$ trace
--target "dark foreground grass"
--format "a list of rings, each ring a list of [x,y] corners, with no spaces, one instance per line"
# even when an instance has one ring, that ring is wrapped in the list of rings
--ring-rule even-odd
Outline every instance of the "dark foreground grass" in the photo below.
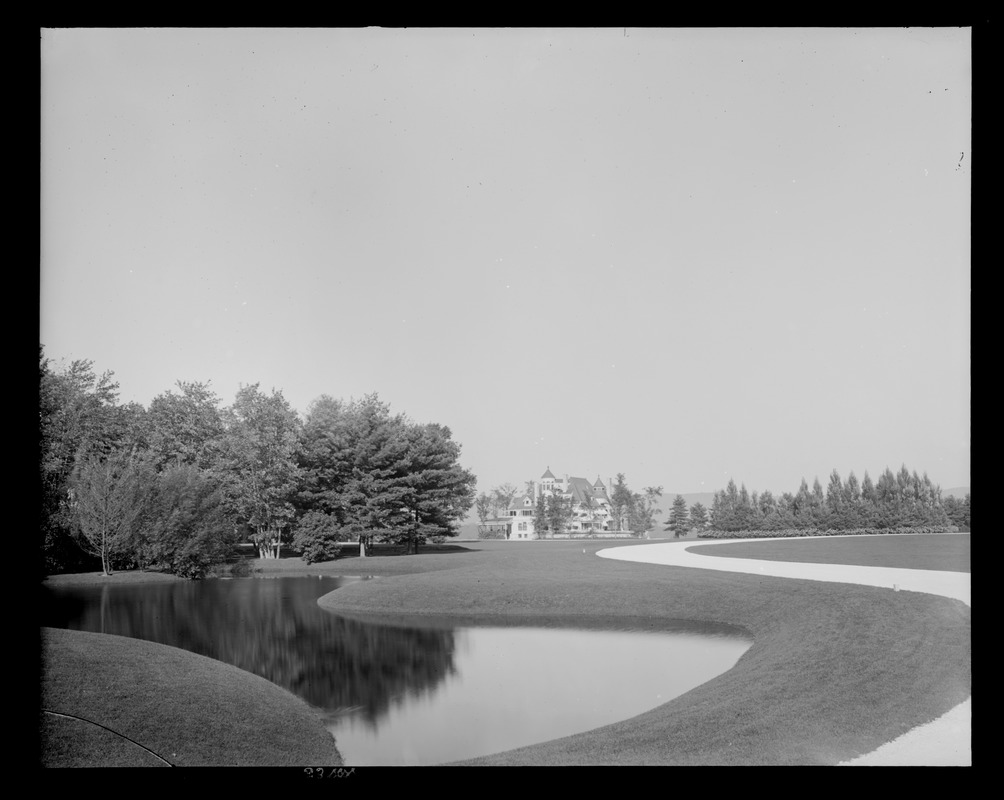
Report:
[[[917,593],[598,559],[595,551],[621,543],[584,541],[515,543],[485,541],[410,556],[351,558],[307,566],[295,559],[256,563],[267,574],[377,575],[383,579],[349,584],[322,598],[321,605],[337,613],[388,623],[571,626],[656,630],[673,628],[676,621],[712,621],[739,627],[753,636],[755,642],[731,671],[645,714],[588,732],[467,762],[497,765],[832,765],[872,750],[912,728],[937,718],[971,695],[971,620],[969,607],[958,601]],[[109,691],[94,703],[112,708],[130,700]],[[305,751],[299,763],[322,763]],[[274,731],[259,738],[261,754]],[[164,704],[157,711],[170,715],[175,711]],[[191,749],[203,749],[198,738]]]
[[[307,763],[336,764],[341,762],[332,738],[305,702],[264,679],[220,662],[172,647],[136,639],[85,632],[43,628],[42,632],[43,672],[41,686],[41,761],[43,766],[74,767],[117,766],[295,766]]]

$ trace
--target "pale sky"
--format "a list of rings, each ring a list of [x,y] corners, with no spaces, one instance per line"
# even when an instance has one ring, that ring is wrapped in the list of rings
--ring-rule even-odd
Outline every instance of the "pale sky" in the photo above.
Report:
[[[751,490],[796,491],[801,480],[909,467],[947,489],[970,482],[971,167],[972,59],[970,28],[463,29],[42,29],[41,34],[41,340],[53,361],[88,359],[120,381],[120,402],[148,403],[181,380],[208,382],[228,405],[242,383],[277,389],[302,413],[322,393],[346,399],[376,392],[396,413],[449,426],[482,490],[539,478],[544,470],[606,480],[621,471],[634,491],[657,484],[674,493],[715,492],[732,478]]]

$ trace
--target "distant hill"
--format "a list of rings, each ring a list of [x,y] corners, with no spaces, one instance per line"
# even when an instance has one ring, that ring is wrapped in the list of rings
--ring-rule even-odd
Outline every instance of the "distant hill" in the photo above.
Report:
[[[966,487],[955,487],[948,489],[943,489],[941,494],[943,498],[954,497],[961,500],[965,498],[965,495],[970,493],[970,489],[967,485]]]
[[[687,504],[688,509],[696,503],[700,503],[706,508],[710,509],[714,500],[714,492],[704,492],[702,493],[683,494],[681,495]],[[671,509],[677,494],[664,492],[663,493],[659,506],[667,512]]]

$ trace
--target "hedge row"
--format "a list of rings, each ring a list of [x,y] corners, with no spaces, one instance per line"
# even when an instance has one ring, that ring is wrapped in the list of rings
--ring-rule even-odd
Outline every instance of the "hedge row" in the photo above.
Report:
[[[919,527],[873,528],[864,528],[837,530],[831,529],[823,531],[812,529],[756,530],[728,531],[708,530],[698,534],[698,538],[715,539],[737,539],[780,538],[818,536],[873,535],[880,534],[931,534],[956,533],[960,530],[954,526],[923,526]]]

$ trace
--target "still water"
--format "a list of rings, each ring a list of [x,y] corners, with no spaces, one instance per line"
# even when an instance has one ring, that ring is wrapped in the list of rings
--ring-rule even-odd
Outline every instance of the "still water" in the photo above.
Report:
[[[189,650],[251,671],[294,693],[320,711],[347,765],[432,765],[545,741],[621,720],[653,708],[731,668],[752,641],[721,626],[687,626],[670,633],[591,631],[550,628],[481,628],[421,629],[368,624],[343,618],[319,608],[317,598],[356,578],[320,577],[197,581],[146,585],[43,589],[42,625],[141,638]]]

